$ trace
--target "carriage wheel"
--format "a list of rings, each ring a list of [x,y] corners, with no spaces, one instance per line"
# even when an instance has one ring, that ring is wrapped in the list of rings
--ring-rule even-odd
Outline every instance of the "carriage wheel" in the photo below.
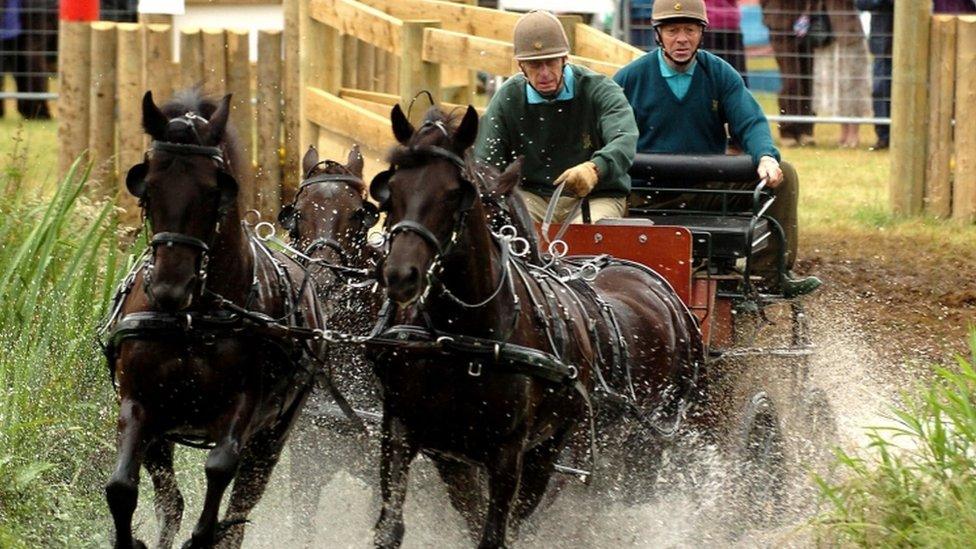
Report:
[[[756,392],[746,403],[735,442],[735,458],[738,466],[734,493],[746,519],[752,526],[761,526],[773,523],[782,510],[786,477],[784,442],[778,414],[771,399],[764,391]]]

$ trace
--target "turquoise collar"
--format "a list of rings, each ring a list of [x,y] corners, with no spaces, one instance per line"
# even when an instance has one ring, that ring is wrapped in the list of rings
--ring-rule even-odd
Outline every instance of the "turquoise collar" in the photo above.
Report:
[[[575,75],[567,63],[563,71],[563,85],[562,89],[554,99],[547,99],[537,92],[527,81],[525,85],[526,87],[526,96],[528,104],[537,104],[552,103],[558,101],[566,101],[574,98],[575,82]]]
[[[683,72],[680,72],[672,68],[668,63],[663,53],[663,49],[658,48],[658,56],[661,75],[666,79],[675,77],[686,76],[690,78],[693,74],[697,65],[697,56],[691,63],[687,71]]]

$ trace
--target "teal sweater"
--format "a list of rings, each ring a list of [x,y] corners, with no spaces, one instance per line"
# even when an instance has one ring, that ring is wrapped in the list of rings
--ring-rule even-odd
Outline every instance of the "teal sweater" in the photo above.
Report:
[[[575,87],[572,99],[529,104],[526,98],[526,80],[521,73],[508,79],[493,97],[481,122],[475,149],[476,157],[502,169],[520,156],[524,156],[522,188],[547,197],[553,193],[552,182],[566,169],[591,159],[599,170],[599,181],[591,196],[625,196],[630,190],[629,170],[636,150],[637,132],[632,111],[619,87],[611,79],[580,66],[569,65],[574,75]]]
[[[661,74],[658,51],[655,49],[622,68],[614,77],[633,108],[640,134],[637,149],[643,153],[702,154],[725,154],[728,142],[724,124],[728,123],[731,136],[757,164],[761,156],[770,156],[780,160],[780,155],[773,143],[767,119],[753,96],[746,88],[741,77],[727,62],[706,51],[698,51],[695,71],[687,94],[680,101],[671,90]]]

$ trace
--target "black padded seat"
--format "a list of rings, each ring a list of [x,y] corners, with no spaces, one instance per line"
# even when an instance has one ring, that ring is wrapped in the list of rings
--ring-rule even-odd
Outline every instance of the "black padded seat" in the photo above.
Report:
[[[751,217],[733,216],[681,214],[670,215],[657,213],[648,214],[632,212],[641,217],[617,218],[610,218],[598,220],[597,225],[670,225],[687,227],[693,235],[693,256],[696,260],[705,258],[733,260],[743,257],[748,249],[754,254],[768,247],[771,236],[770,226],[766,219],[759,219],[753,232],[751,245],[747,245]]]

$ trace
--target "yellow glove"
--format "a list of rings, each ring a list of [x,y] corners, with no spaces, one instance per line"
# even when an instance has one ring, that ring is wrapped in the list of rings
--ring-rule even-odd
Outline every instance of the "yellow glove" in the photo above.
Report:
[[[566,191],[580,198],[587,196],[597,184],[599,179],[598,169],[595,163],[591,161],[587,161],[565,170],[552,184],[556,186],[566,182]]]

